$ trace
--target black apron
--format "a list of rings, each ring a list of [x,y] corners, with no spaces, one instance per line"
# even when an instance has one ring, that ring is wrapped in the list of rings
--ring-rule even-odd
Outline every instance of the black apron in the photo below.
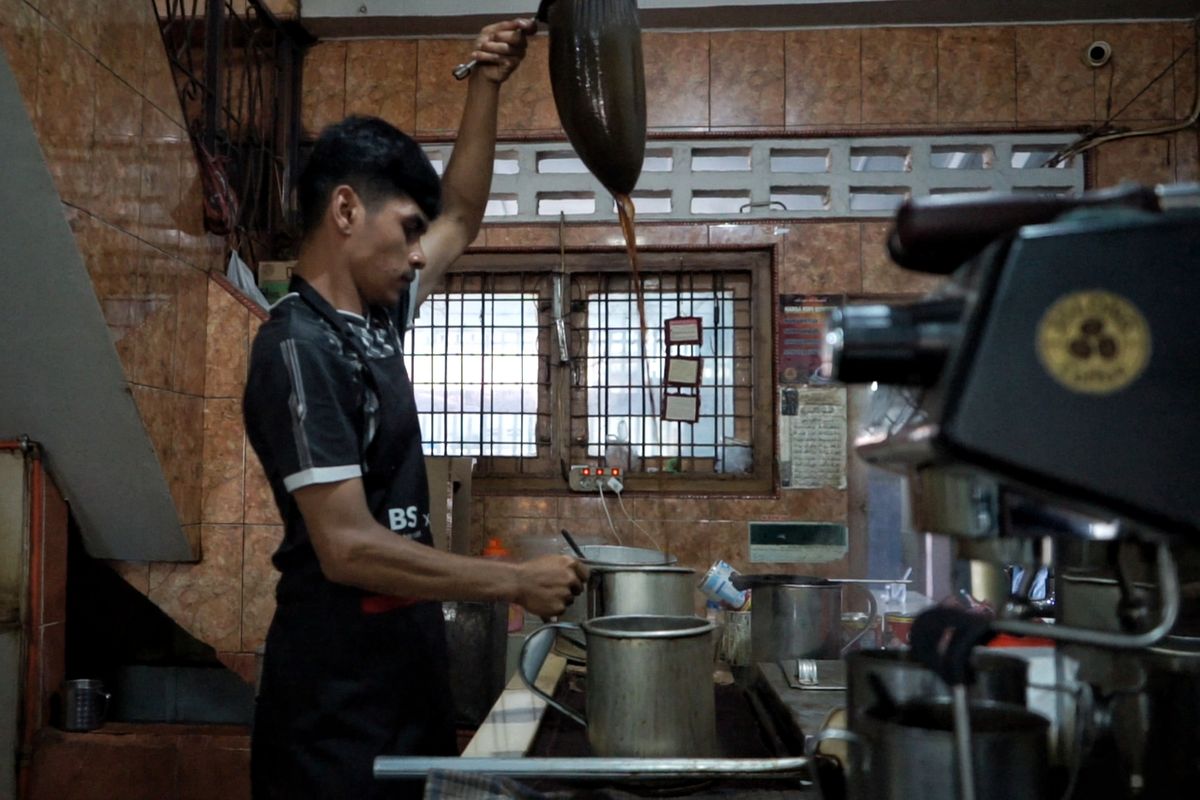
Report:
[[[452,755],[457,754],[441,604],[375,596],[319,579],[304,599],[287,592],[277,608],[268,633],[252,743],[252,770],[254,798],[389,798],[421,795],[421,782],[374,782],[371,769],[377,754]],[[371,514],[383,525],[422,544],[432,545],[428,521],[428,489],[414,398],[393,319],[396,353],[390,357],[368,358],[366,347],[337,311],[305,282],[297,278],[291,287],[350,343],[363,363],[363,383],[378,403],[377,430],[363,436],[363,484]]]

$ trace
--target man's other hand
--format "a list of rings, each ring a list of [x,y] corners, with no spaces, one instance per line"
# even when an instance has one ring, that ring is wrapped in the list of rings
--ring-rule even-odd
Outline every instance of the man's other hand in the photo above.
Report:
[[[475,42],[472,57],[477,62],[476,71],[486,78],[498,84],[504,83],[524,58],[527,45],[527,37],[537,32],[537,23],[535,19],[521,18],[497,23],[484,27]]]
[[[564,555],[549,555],[530,560],[517,565],[517,603],[532,613],[542,617],[552,617],[563,613],[572,600],[582,591],[588,576],[588,567],[572,557]]]

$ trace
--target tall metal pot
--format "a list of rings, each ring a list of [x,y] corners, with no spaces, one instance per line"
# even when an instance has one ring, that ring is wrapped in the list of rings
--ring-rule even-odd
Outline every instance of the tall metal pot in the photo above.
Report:
[[[804,658],[813,659],[837,659],[872,627],[877,615],[877,606],[873,594],[861,585],[847,584],[806,576],[772,574],[735,576],[734,583],[737,589],[752,589],[751,624],[751,648],[753,660],[757,662]],[[843,644],[841,619],[843,586],[853,586],[864,593],[868,601],[869,619],[860,632]]]
[[[520,674],[527,687],[553,707],[585,726],[594,755],[608,757],[713,757],[717,755],[714,688],[711,675],[714,646],[714,624],[698,617],[638,616],[599,617],[580,624],[558,622],[543,626],[528,635],[522,649]],[[546,649],[545,641],[559,629],[584,631],[588,661],[585,717],[566,707],[535,686],[540,658],[530,658],[530,651]]]

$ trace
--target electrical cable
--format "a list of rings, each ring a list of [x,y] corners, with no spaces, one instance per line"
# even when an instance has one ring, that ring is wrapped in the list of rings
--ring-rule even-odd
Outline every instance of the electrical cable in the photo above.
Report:
[[[610,514],[609,513],[604,495],[602,483],[597,483],[597,487],[599,492],[602,507],[611,529],[618,544],[623,546],[623,543]]]
[[[629,520],[653,545],[657,551],[664,552],[655,538],[633,518],[626,508],[623,503],[622,494],[619,492],[615,492],[621,509]]]

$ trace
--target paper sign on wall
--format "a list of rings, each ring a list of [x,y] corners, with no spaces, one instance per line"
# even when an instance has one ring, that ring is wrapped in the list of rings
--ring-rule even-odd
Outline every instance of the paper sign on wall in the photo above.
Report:
[[[828,487],[841,489],[846,487],[847,442],[846,391],[843,387],[789,387],[781,390],[779,428],[780,475],[782,487],[788,489],[806,489]]]

